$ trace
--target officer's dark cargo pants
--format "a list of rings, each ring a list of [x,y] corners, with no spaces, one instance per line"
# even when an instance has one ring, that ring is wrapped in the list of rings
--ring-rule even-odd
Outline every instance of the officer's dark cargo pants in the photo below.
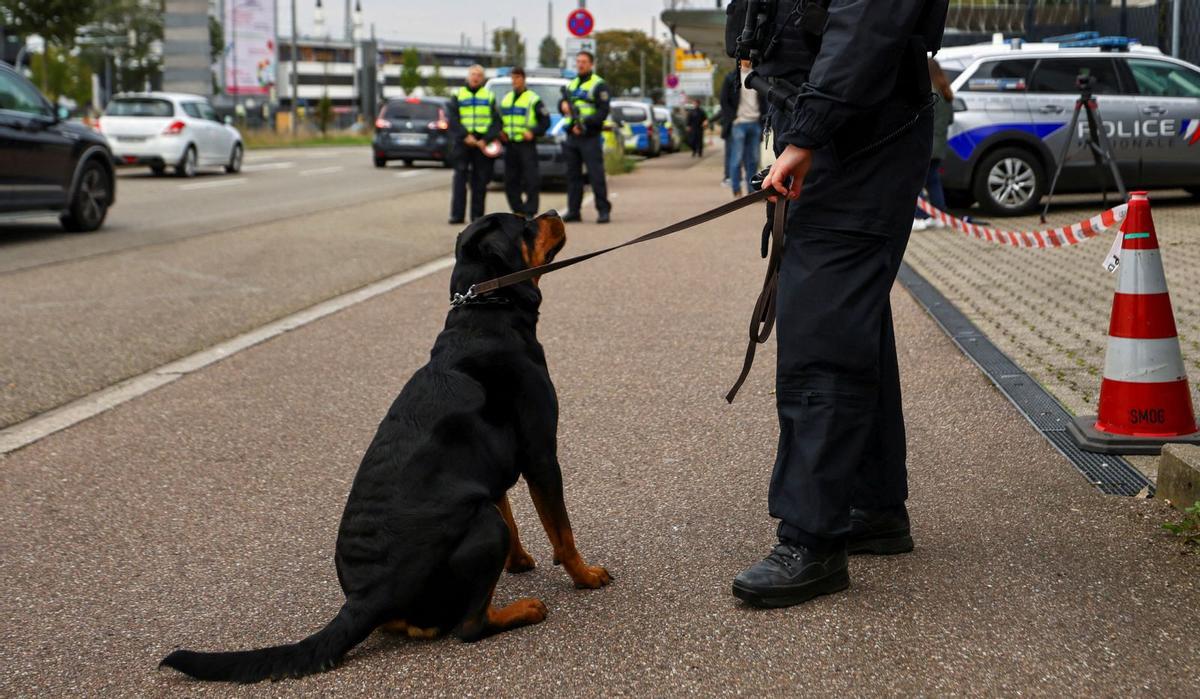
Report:
[[[905,430],[889,295],[911,231],[911,209],[928,168],[931,121],[927,112],[910,135],[844,166],[828,153],[818,153],[800,200],[791,204],[779,286],[777,392],[780,438],[769,494],[770,515],[780,520],[779,537],[818,548],[838,545],[849,533],[849,508],[886,509],[902,505],[907,497]]]
[[[582,168],[586,167],[597,211],[601,213],[609,212],[611,208],[607,195],[604,165],[603,139],[600,135],[588,136],[569,135],[563,145],[563,149],[567,172],[567,189],[568,211],[573,214],[581,213],[583,194],[583,177]]]
[[[539,194],[540,184],[538,155],[535,142],[511,142],[506,146],[504,156],[504,172],[506,196],[512,213],[532,215],[537,215],[539,205]]]
[[[493,173],[493,161],[478,148],[460,145],[454,161],[454,171],[452,186],[451,219],[463,219],[466,208],[468,182],[470,186],[470,221],[484,216],[486,189]]]

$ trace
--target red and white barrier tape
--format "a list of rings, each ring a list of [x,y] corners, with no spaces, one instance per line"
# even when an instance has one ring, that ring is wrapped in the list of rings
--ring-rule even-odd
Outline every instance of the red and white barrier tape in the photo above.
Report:
[[[1121,204],[1098,215],[1067,227],[1028,232],[1024,231],[1004,231],[963,221],[934,207],[923,198],[918,197],[917,206],[935,219],[958,231],[981,240],[1018,247],[1035,248],[1058,247],[1077,244],[1098,235],[1124,220],[1127,210],[1127,204]]]

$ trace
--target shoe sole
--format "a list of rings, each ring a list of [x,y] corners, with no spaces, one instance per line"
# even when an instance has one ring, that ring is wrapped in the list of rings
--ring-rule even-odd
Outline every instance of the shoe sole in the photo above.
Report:
[[[910,533],[850,541],[847,545],[847,554],[852,555],[866,554],[871,555],[896,555],[911,552],[914,548],[914,543]]]
[[[798,605],[819,596],[838,592],[847,589],[850,584],[848,570],[843,569],[822,578],[803,585],[795,586],[779,592],[765,593],[742,586],[736,580],[732,586],[732,592],[735,597],[752,606],[763,608],[778,608]]]

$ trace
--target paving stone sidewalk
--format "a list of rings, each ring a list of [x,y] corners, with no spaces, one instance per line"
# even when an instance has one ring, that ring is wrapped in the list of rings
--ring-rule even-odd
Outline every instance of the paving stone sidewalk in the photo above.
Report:
[[[563,408],[559,442],[570,512],[582,554],[615,574],[612,587],[578,592],[555,565],[526,494],[514,492],[513,509],[538,569],[499,581],[497,599],[540,596],[551,609],[546,622],[471,644],[373,634],[334,672],[295,681],[240,687],[196,683],[154,666],[172,648],[232,649],[299,640],[329,620],[342,601],[331,560],[338,519],[361,452],[400,385],[423,363],[446,314],[448,274],[438,274],[288,333],[0,459],[0,696],[954,696],[1200,696],[1200,557],[1188,555],[1158,527],[1169,512],[1157,501],[1101,496],[1028,425],[901,288],[892,293],[908,421],[916,552],[905,556],[853,559],[851,590],[784,611],[744,608],[728,592],[733,575],[767,551],[774,537],[765,499],[776,437],[771,344],[733,407],[721,399],[741,364],[747,320],[764,266],[757,253],[761,211],[744,211],[700,229],[546,277],[540,333]],[[606,246],[729,198],[719,181],[719,154],[689,169],[670,157],[617,180],[613,225],[570,225],[567,255]]]
[[[933,230],[913,233],[905,260],[959,307],[986,335],[1075,414],[1095,414],[1103,369],[1115,276],[1100,267],[1116,232],[1107,233],[1075,246],[1046,249],[1023,249],[975,240],[953,230]],[[1200,385],[1200,201],[1179,190],[1151,194],[1151,204],[1185,361],[1194,395]],[[988,219],[991,226],[1008,230],[1036,230],[1072,224],[1106,209],[1099,195],[1059,197],[1045,225],[1039,224],[1037,216]]]

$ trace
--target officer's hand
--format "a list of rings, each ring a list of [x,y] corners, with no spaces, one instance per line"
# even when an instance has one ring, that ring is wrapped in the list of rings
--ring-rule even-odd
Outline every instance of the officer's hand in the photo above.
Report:
[[[583,130],[581,126],[577,125],[576,125],[574,126],[573,126],[571,131],[576,135],[581,135],[583,134]]]
[[[500,134],[500,138],[501,142],[506,143],[508,143],[510,139],[507,133],[507,132],[502,131]]]
[[[523,136],[525,141],[530,141],[534,139],[534,134],[529,130],[525,130]]]
[[[804,181],[812,164],[812,151],[792,145],[788,145],[772,166],[769,173],[763,182],[763,189],[772,189],[792,200],[798,199],[802,189]],[[770,201],[777,201],[777,197],[769,197]],[[790,188],[788,181],[791,177]]]
[[[559,103],[560,113],[566,116],[570,116],[570,107],[569,103],[565,100],[564,100]]]
[[[464,143],[469,146],[476,146],[478,143],[478,141],[473,134],[467,134],[464,140]]]

